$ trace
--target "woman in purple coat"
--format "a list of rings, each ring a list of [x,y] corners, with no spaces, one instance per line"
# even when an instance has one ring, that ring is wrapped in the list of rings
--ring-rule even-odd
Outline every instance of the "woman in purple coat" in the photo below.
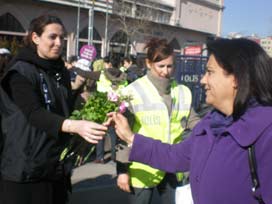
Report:
[[[219,39],[206,44],[209,55],[205,76],[200,80],[206,92],[206,103],[214,107],[195,127],[190,137],[179,144],[173,145],[164,144],[138,134],[134,134],[130,129],[126,119],[121,114],[111,113],[112,118],[115,122],[116,133],[132,147],[129,160],[138,161],[169,172],[190,171],[190,182],[194,204],[256,204],[261,203],[272,204],[272,102],[272,63],[270,58],[258,44],[246,39]],[[249,147],[254,147],[255,165],[250,165]],[[257,179],[256,191],[252,191],[253,184],[252,179],[255,175]],[[255,166],[256,173],[251,175],[251,166]]]

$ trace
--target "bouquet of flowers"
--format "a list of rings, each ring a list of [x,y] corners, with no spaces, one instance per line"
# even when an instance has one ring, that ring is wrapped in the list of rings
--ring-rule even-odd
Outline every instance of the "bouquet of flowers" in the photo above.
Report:
[[[96,122],[101,124],[107,120],[107,113],[112,112],[119,112],[124,113],[129,104],[131,97],[118,94],[114,92],[94,92],[88,99],[81,110],[76,110],[72,112],[71,119],[80,120],[86,120]],[[73,137],[71,141],[68,146],[64,150],[61,155],[60,160],[69,159],[75,160],[74,163],[75,166],[79,166],[86,162],[89,157],[95,148],[95,144],[90,144],[80,137]]]

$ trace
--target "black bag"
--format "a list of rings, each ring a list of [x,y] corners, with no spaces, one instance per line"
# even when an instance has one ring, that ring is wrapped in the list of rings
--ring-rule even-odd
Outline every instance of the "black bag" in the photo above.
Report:
[[[252,193],[254,197],[259,203],[260,204],[265,204],[261,196],[262,195],[257,195],[256,191],[260,186],[260,185],[257,172],[257,167],[256,160],[255,156],[254,145],[252,145],[248,147],[248,155],[250,171],[251,175],[252,183]]]

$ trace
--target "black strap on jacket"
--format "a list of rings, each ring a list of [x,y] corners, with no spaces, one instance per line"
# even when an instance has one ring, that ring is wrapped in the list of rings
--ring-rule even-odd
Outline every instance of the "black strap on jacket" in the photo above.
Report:
[[[46,106],[46,109],[49,110],[50,110],[50,106],[51,102],[49,95],[48,91],[49,92],[47,84],[44,77],[42,73],[40,71],[39,76],[40,74],[41,85],[43,90],[43,94]]]
[[[251,175],[252,183],[252,193],[254,197],[258,202],[260,204],[265,204],[261,196],[262,195],[257,195],[256,191],[260,186],[260,185],[257,172],[257,165],[255,155],[255,150],[254,145],[252,145],[248,147],[248,155],[250,171]]]

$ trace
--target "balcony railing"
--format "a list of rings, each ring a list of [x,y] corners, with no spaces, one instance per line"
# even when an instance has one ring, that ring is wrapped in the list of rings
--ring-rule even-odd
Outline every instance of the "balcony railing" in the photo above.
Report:
[[[94,2],[94,10],[97,11],[106,12],[108,5],[108,13],[112,13],[112,9],[113,1],[115,0],[94,0],[96,1],[90,0],[37,0],[35,1],[44,2],[53,3],[63,5],[75,7],[79,7],[80,6],[82,8],[88,9],[92,7]]]

